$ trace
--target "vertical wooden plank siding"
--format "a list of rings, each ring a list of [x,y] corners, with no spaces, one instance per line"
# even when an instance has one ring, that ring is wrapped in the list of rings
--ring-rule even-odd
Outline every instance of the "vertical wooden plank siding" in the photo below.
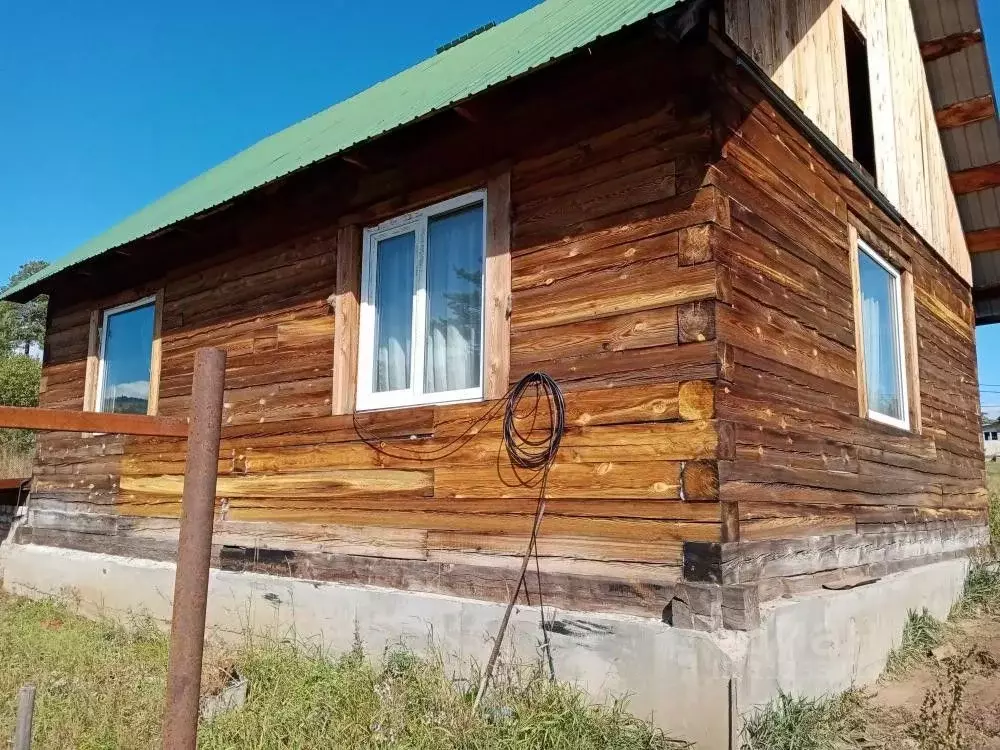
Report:
[[[337,233],[336,256],[336,273],[333,378],[333,414],[348,414],[354,411],[355,406],[358,359],[358,340],[359,334],[362,243],[362,233],[359,226],[352,224],[340,228]]]
[[[511,178],[509,169],[497,174],[487,181],[487,239],[485,269],[484,312],[484,396],[488,399],[499,399],[507,392],[510,369],[511,262]]]

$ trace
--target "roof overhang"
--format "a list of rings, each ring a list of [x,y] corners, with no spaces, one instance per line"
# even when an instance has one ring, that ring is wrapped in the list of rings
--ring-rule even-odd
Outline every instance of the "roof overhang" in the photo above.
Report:
[[[1000,128],[984,35],[977,0],[911,0],[915,24],[943,148],[971,258],[976,319],[977,324],[1000,322]]]
[[[350,161],[353,149],[444,111],[461,109],[463,104],[489,90],[518,79],[651,18],[659,19],[667,32],[681,37],[695,22],[694,10],[702,8],[704,0],[547,0],[503,23],[477,34],[352,97],[263,140],[176,189],[0,295],[0,300],[26,301],[49,290],[53,278],[107,254],[164,233],[192,219],[202,218],[265,186],[273,184],[312,165],[335,157]]]

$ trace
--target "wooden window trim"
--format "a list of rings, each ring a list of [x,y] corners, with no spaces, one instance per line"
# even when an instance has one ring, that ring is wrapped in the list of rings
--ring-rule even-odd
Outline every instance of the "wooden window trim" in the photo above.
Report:
[[[163,289],[159,289],[155,293],[130,302],[93,310],[90,316],[88,339],[88,351],[86,364],[83,411],[99,412],[100,384],[103,373],[101,358],[104,346],[104,322],[109,315],[124,311],[152,303],[154,308],[153,336],[150,355],[150,370],[147,415],[154,416],[158,413],[159,386],[162,357],[162,327]]]
[[[88,352],[86,365],[85,386],[83,410],[92,412],[96,410],[99,358],[99,339],[101,312],[98,308],[91,311],[89,327],[88,344]]]
[[[486,186],[487,228],[484,303],[484,398],[490,400],[502,398],[508,390],[511,335],[510,329],[512,277],[511,250],[511,180],[509,171],[505,170],[489,179]]]
[[[154,416],[158,414],[160,379],[162,360],[162,322],[164,291],[161,287],[154,295],[154,313],[153,336],[150,364],[150,373],[147,415]]]
[[[336,249],[336,288],[334,298],[334,345],[332,413],[336,415],[349,414],[355,410],[356,388],[355,383],[358,364],[362,239],[362,230],[357,224],[340,227],[337,234]]]
[[[922,435],[922,418],[917,326],[915,303],[914,278],[911,271],[905,270],[901,274],[902,311],[903,319],[904,341],[905,375],[907,380],[909,400],[910,431]]]
[[[849,225],[850,260],[855,338],[859,415],[866,420],[909,432],[922,433],[921,418],[915,307],[912,272],[906,268],[898,267],[892,254],[882,252],[870,242],[870,236],[861,237],[857,227]],[[865,252],[896,277],[899,312],[900,344],[902,348],[902,385],[906,408],[906,420],[900,420],[872,411],[868,399],[863,337],[860,268],[860,252]]]
[[[459,195],[482,192],[485,205],[485,231],[483,301],[483,337],[481,399],[490,400],[500,398],[507,392],[510,368],[511,261],[510,255],[511,233],[510,171],[504,168],[488,178],[485,187],[471,185]],[[339,227],[336,245],[336,287],[332,298],[335,318],[332,405],[332,414],[348,414],[357,410],[360,328],[361,324],[362,270],[364,251],[364,228],[357,222]],[[401,404],[395,409],[443,402],[436,399],[428,399],[420,404]],[[440,200],[428,202],[430,208],[444,201]]]

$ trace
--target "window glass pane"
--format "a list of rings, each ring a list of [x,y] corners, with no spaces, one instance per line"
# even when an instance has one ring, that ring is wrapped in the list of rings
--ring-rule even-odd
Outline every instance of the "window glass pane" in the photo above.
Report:
[[[148,406],[150,373],[153,337],[154,303],[141,306],[106,316],[102,358],[103,373],[99,410],[103,412],[146,414]]]
[[[415,232],[407,232],[378,242],[376,253],[375,292],[375,355],[373,381],[373,391],[380,392],[401,390],[410,388],[410,371],[414,274]]]
[[[480,385],[481,354],[483,253],[483,208],[481,203],[451,213],[432,217],[428,223],[428,247],[426,277],[427,312],[424,375],[424,389],[426,393],[476,388]]]
[[[864,252],[859,252],[859,262],[862,308],[862,330],[869,408],[877,413],[899,420],[905,420],[906,405],[903,401],[900,331],[897,289],[898,279]]]

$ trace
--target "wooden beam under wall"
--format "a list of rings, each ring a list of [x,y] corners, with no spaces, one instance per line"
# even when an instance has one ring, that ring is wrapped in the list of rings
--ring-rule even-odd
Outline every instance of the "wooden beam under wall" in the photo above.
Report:
[[[936,111],[935,115],[937,124],[939,129],[949,129],[963,126],[990,119],[996,116],[995,102],[991,94],[957,102]]]
[[[937,39],[921,42],[920,46],[921,54],[925,62],[933,61],[960,51],[984,41],[982,30],[977,29],[972,31],[961,32]]]
[[[966,233],[966,240],[969,252],[972,253],[987,252],[1000,250],[1000,227],[999,226]]]
[[[336,289],[334,293],[334,310],[335,314],[333,378],[332,398],[333,414],[351,414],[355,409],[358,360],[358,345],[360,320],[362,232],[358,225],[352,224],[339,228],[337,237],[336,258]]]
[[[989,188],[1000,186],[1000,162],[998,162],[951,173],[951,182],[955,195],[962,195]]]

